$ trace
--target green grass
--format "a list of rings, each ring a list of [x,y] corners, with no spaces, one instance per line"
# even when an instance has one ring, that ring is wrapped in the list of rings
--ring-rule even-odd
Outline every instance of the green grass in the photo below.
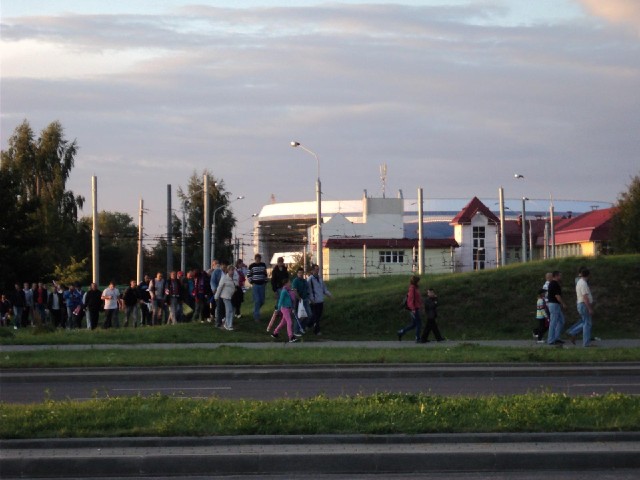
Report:
[[[306,365],[434,363],[516,363],[537,362],[541,363],[604,362],[640,362],[640,349],[579,349],[558,349],[541,346],[524,348],[502,347],[488,347],[469,344],[453,346],[391,348],[296,348],[250,349],[225,345],[215,349],[199,349],[195,348],[162,350],[158,349],[129,349],[124,351],[118,349],[74,351],[52,350],[29,352],[4,352],[0,357],[0,368],[38,368],[148,366],[244,365]]]
[[[182,399],[164,396],[96,399],[80,403],[71,401],[49,401],[34,405],[0,404],[0,438],[46,438],[79,437],[255,435],[371,434],[419,433],[506,432],[633,431],[640,429],[640,397],[613,393],[601,396],[573,397],[557,394],[449,398],[422,394],[398,394],[382,393],[370,396],[343,397],[331,399],[321,396],[310,399],[287,399],[271,401],[226,400],[214,399],[202,400]]]
[[[421,282],[421,291],[428,286],[435,288],[439,295],[439,326],[445,336],[455,340],[496,339],[528,339],[534,325],[536,295],[543,282],[545,272],[557,269],[564,272],[565,299],[569,307],[566,313],[567,325],[578,319],[575,307],[574,275],[580,265],[591,269],[591,284],[596,302],[594,318],[594,335],[606,338],[640,338],[640,255],[622,255],[593,258],[569,258],[514,265],[499,269],[459,274],[426,275]],[[339,279],[328,284],[335,298],[326,300],[323,324],[324,338],[336,340],[394,340],[396,330],[408,322],[408,313],[400,309],[400,302],[408,287],[409,276],[383,276],[385,277]],[[262,311],[262,323],[257,324],[251,319],[252,299],[249,290],[242,310],[244,318],[234,322],[237,331],[228,332],[193,323],[172,326],[69,332],[63,331],[49,332],[45,329],[25,329],[17,331],[0,329],[0,344],[47,344],[180,343],[265,341],[264,327],[272,312],[274,300],[270,294]]]

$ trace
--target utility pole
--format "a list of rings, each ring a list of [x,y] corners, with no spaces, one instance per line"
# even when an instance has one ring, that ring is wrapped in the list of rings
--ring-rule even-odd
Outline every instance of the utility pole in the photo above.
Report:
[[[502,185],[499,189],[499,198],[500,220],[500,266],[503,267],[506,265],[506,244],[505,221],[504,191]]]
[[[142,198],[140,198],[139,207],[139,217],[138,240],[137,265],[137,276],[136,274],[137,283],[140,284],[143,279],[144,258],[143,249],[143,207],[144,203]]]
[[[169,183],[167,186],[167,278],[169,277],[169,273],[173,270],[173,259],[172,236],[172,219],[171,202],[172,198],[171,191],[171,186]]]
[[[204,173],[203,178],[203,196],[204,208],[203,206],[204,214],[203,241],[203,271],[207,271],[210,267],[210,246],[209,239],[210,235],[209,212],[208,175]]]
[[[92,215],[93,219],[92,226],[92,272],[93,282],[99,285],[99,234],[97,196],[97,177],[92,175]]]
[[[419,276],[424,274],[424,232],[423,209],[423,191],[422,187],[418,189],[418,272]]]
[[[186,232],[186,216],[185,212],[186,206],[183,202],[182,214],[181,237],[181,271],[186,274],[186,242],[185,238]]]

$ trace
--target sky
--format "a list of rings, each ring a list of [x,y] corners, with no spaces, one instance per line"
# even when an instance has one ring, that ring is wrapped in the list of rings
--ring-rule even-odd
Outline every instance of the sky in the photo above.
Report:
[[[315,201],[316,160],[304,150],[291,148],[290,141],[297,141],[318,155],[324,200],[359,199],[365,188],[371,196],[382,196],[380,165],[387,164],[386,194],[393,197],[402,188],[405,198],[415,198],[420,187],[426,198],[496,197],[501,185],[507,198],[549,198],[614,202],[640,170],[640,8],[638,0],[523,0],[321,1],[43,0],[1,0],[0,11],[0,139],[3,150],[15,128],[26,118],[36,133],[56,119],[64,126],[67,140],[77,139],[79,150],[68,187],[87,199],[82,215],[91,214],[91,175],[98,176],[98,209],[129,213],[137,224],[139,198],[145,199],[145,226],[150,238],[166,230],[166,184],[172,184],[174,208],[179,208],[176,190],[194,173],[208,168],[234,197],[246,196],[232,205],[240,234],[252,228],[252,215],[270,202]],[[526,177],[516,182],[514,172]]]

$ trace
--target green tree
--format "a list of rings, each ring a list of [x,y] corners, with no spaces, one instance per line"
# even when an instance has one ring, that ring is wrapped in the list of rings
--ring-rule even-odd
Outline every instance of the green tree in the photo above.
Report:
[[[616,210],[612,220],[612,241],[614,249],[616,253],[640,253],[640,175],[636,175],[632,180],[626,192],[621,193],[616,206]]]
[[[186,212],[187,231],[186,236],[187,264],[191,266],[202,264],[202,258],[204,218],[204,199],[203,176],[207,173],[209,181],[208,189],[209,197],[209,223],[213,223],[213,213],[218,209],[216,216],[215,243],[215,256],[219,259],[232,260],[232,244],[231,246],[232,232],[237,220],[229,208],[230,200],[230,193],[225,190],[224,181],[215,178],[210,171],[205,170],[199,175],[194,171],[188,182],[186,191],[181,188],[178,189],[178,196]]]
[[[74,249],[78,225],[77,216],[84,203],[83,198],[66,189],[66,184],[73,167],[78,148],[76,141],[66,141],[62,124],[56,121],[48,125],[36,140],[30,124],[25,119],[8,139],[8,148],[1,152],[2,161],[1,174],[8,186],[7,190],[3,189],[3,195],[11,195],[8,207],[3,213],[5,219],[11,219],[10,229],[15,233],[17,229],[16,214],[22,219],[27,229],[9,241],[8,247],[17,247],[18,255],[1,259],[15,275],[23,275],[24,280],[41,280],[53,271],[54,264],[67,264]],[[28,265],[28,272],[23,270]]]
[[[138,227],[134,224],[133,219],[129,214],[119,212],[99,211],[98,216],[98,224],[100,243],[100,277],[103,283],[113,280],[119,283],[127,283],[130,279],[135,278],[137,266],[137,245]],[[91,232],[92,226],[92,217],[83,217],[80,221],[84,230]]]

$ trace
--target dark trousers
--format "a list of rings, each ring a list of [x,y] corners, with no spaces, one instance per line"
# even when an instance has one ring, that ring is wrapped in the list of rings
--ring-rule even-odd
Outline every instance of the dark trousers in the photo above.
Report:
[[[534,332],[537,336],[537,340],[542,340],[544,336],[548,329],[547,319],[546,318],[537,319],[539,323],[538,328],[534,329]]]
[[[231,300],[236,315],[240,315],[241,304],[243,303],[244,299],[244,293],[240,287],[236,287],[236,288],[232,297]]]
[[[317,334],[320,330],[320,321],[322,317],[323,313],[323,309],[324,303],[311,303],[311,314],[312,312],[311,318],[308,322],[308,328],[313,327],[313,331]]]
[[[90,322],[90,327],[92,330],[97,328],[98,327],[100,308],[99,306],[95,307],[90,307],[88,308],[88,312],[87,321]]]
[[[441,341],[444,339],[441,334],[438,327],[436,321],[436,317],[432,318],[427,318],[425,327],[421,337],[421,341],[428,341],[429,334],[433,331],[436,340]]]
[[[56,309],[51,309],[50,311],[54,327],[57,328],[63,326],[62,323],[62,313],[60,309],[54,310]]]

